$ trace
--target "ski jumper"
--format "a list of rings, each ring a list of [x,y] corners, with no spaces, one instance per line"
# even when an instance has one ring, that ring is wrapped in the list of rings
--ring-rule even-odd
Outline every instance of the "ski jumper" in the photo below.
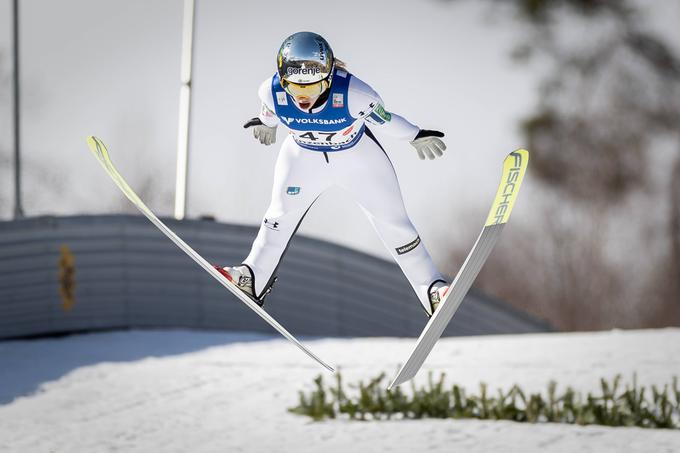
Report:
[[[326,102],[308,112],[302,111],[280,85],[278,73],[261,84],[259,93],[263,106],[259,117],[263,124],[273,128],[282,122],[291,131],[283,142],[276,162],[271,201],[249,255],[242,263],[250,267],[253,274],[255,295],[259,296],[269,287],[290,241],[308,210],[321,194],[331,187],[338,186],[350,193],[365,213],[381,239],[407,278],[425,309],[429,311],[428,289],[436,281],[446,280],[438,271],[406,212],[398,181],[391,161],[367,125],[399,139],[412,141],[420,129],[398,115],[385,111],[381,97],[369,86],[345,70],[335,69]]]

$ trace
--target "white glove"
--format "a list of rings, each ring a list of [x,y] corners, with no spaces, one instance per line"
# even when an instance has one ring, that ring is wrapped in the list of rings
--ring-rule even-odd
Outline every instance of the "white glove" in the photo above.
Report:
[[[262,144],[266,145],[270,145],[276,142],[276,133],[277,127],[270,127],[263,124],[259,118],[254,118],[245,123],[243,127],[246,128],[253,127],[253,133],[255,138],[259,140]]]
[[[441,157],[446,149],[446,144],[438,137],[444,137],[443,133],[438,131],[424,130],[420,130],[414,139],[414,140],[409,143],[416,149],[419,159],[424,160],[426,157],[431,160],[437,157]]]

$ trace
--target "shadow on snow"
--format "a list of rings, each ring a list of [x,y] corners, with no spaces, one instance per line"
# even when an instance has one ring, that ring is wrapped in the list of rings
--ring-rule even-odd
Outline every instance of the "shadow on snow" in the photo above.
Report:
[[[217,346],[238,343],[273,340],[278,337],[272,335],[252,333],[158,330],[152,331],[127,331],[81,334],[58,338],[54,338],[0,342],[0,405],[5,405],[20,397],[35,393],[44,383],[57,380],[75,369],[105,362],[132,362],[151,357],[161,357],[185,354]]]

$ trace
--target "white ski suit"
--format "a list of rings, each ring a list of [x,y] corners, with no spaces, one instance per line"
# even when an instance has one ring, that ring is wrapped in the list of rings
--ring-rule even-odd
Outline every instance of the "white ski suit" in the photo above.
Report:
[[[265,126],[276,127],[280,122],[289,127],[290,132],[283,142],[276,162],[271,201],[256,239],[248,256],[243,263],[253,271],[255,294],[259,296],[269,287],[290,241],[306,213],[321,194],[331,186],[339,186],[350,194],[363,209],[381,239],[406,276],[427,312],[431,312],[428,291],[433,282],[445,280],[437,269],[406,212],[399,185],[392,163],[380,144],[367,126],[399,139],[412,141],[420,129],[400,116],[386,111],[381,98],[370,86],[344,70],[336,69],[326,102],[305,112],[298,108],[292,98],[281,88],[277,74],[263,82],[259,90],[262,106],[259,118]]]

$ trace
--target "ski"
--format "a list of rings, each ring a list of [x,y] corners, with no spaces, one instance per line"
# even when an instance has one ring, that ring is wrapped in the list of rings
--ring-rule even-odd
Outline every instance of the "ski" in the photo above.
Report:
[[[264,310],[239,290],[234,284],[230,282],[199,254],[195,251],[162,222],[145,204],[132,189],[114,166],[109,156],[108,150],[102,141],[96,137],[90,136],[87,140],[90,149],[106,172],[125,195],[154,225],[200,266],[234,295],[262,318],[282,335],[309,356],[328,370],[334,373],[334,369],[309,350]]]
[[[411,354],[388,387],[388,390],[415,377],[430,352],[459,307],[497,241],[504,226],[507,222],[516,199],[528,164],[529,154],[527,150],[520,149],[509,154],[504,160],[502,178],[485,224],[478,238],[454,280],[445,298],[441,303],[422,332]]]

